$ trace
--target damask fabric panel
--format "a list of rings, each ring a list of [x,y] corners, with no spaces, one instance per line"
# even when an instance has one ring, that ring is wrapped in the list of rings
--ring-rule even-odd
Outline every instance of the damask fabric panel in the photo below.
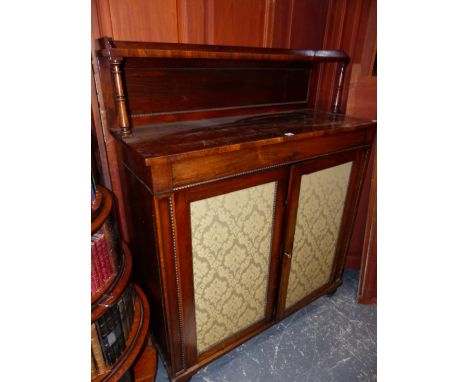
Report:
[[[225,339],[263,319],[265,315],[271,248],[276,187],[276,182],[269,183],[194,202],[190,204],[192,241],[197,347],[199,354]]]
[[[298,208],[293,247],[286,302],[287,309],[327,283],[331,276],[332,267],[342,218],[352,164],[352,161],[343,164],[302,176],[301,181]]]

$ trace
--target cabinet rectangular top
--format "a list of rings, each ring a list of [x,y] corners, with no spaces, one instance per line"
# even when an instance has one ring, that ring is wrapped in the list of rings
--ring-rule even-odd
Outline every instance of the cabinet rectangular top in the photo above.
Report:
[[[187,156],[212,154],[229,151],[234,151],[285,142],[327,135],[333,135],[365,129],[373,131],[377,124],[372,121],[365,121],[343,115],[324,112],[311,109],[304,109],[287,112],[237,116],[157,124],[133,128],[132,136],[124,138],[118,137],[130,148],[141,157],[146,159],[166,157],[174,160]]]

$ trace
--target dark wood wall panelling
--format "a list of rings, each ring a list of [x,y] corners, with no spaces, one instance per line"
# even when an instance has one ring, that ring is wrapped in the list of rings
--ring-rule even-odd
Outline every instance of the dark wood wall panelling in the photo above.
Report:
[[[119,40],[192,43],[307,49],[343,49],[352,57],[348,70],[361,63],[370,61],[369,47],[375,36],[375,28],[369,32],[369,19],[376,11],[376,0],[92,0],[92,33],[93,45],[96,38],[106,36]],[[117,200],[123,200],[116,157],[116,151],[112,137],[106,130],[106,117],[99,112],[98,96],[92,95],[92,115],[95,126],[103,126],[96,133],[103,166],[107,165],[109,170],[104,169],[103,184],[113,190]],[[337,74],[337,67],[330,66],[318,72],[318,98],[308,105],[329,111],[332,100],[333,85]],[[354,257],[351,266],[359,266],[360,258],[355,256],[362,250],[368,195],[364,190],[357,225],[361,227],[353,235],[350,251]],[[128,240],[124,206],[117,203],[124,238]],[[347,104],[351,73],[346,73],[343,97],[343,106]],[[93,84],[99,94],[101,85],[97,81]],[[96,62],[93,57],[94,67]]]
[[[354,41],[354,51],[352,54],[353,59],[349,67],[348,81],[347,102],[347,114],[358,117],[372,120],[377,118],[376,97],[377,78],[371,75],[377,47],[376,40],[377,24],[377,20],[376,16],[377,4],[375,0],[368,0],[363,2],[360,10],[360,14],[358,18],[360,22],[353,29],[357,34],[347,38],[347,44]],[[371,195],[371,180],[372,170],[376,165],[376,150],[372,150],[369,167],[367,172],[355,225],[347,259],[347,267],[359,269],[365,261],[362,257],[364,245],[364,236],[366,228],[367,214],[369,203],[375,196]],[[357,12],[356,8],[353,12]]]
[[[370,177],[371,181],[370,190],[368,194],[369,200],[365,227],[365,233],[363,243],[360,281],[358,291],[358,303],[373,304],[377,302],[377,168],[375,164],[376,152],[376,144],[374,144],[370,160],[374,159],[374,164],[368,167],[373,169]],[[369,177],[369,173],[365,176]]]
[[[99,17],[100,36],[110,36],[117,40],[152,41],[190,43],[203,43],[225,45],[314,49],[318,49],[322,46],[329,0],[151,0],[93,0]]]
[[[376,38],[377,30],[376,7],[377,7],[376,1],[372,1],[366,11],[368,12],[361,18],[367,22],[362,22],[360,26],[360,32],[357,40],[358,52],[358,56],[353,62],[350,68],[351,72],[349,77],[350,84],[347,107],[347,114],[367,119],[377,119],[376,103],[377,79],[373,73],[374,63],[376,62],[377,50],[377,42]]]

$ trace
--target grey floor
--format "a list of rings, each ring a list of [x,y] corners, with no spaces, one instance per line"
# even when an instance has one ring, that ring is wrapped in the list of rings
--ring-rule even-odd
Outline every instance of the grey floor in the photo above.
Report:
[[[248,382],[278,382],[330,382],[377,381],[376,335],[377,323],[376,305],[360,305],[355,302],[359,276],[359,271],[347,270],[344,275],[344,283],[332,297],[322,297],[254,338],[208,365],[193,376],[191,382]],[[166,371],[160,361],[156,382],[165,382],[169,381]]]

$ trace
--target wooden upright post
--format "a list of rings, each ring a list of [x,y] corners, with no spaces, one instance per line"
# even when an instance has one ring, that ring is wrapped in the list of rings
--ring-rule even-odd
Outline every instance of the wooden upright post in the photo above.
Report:
[[[109,59],[114,86],[114,93],[117,111],[118,117],[118,124],[121,130],[123,136],[127,136],[131,135],[131,127],[128,118],[125,101],[125,97],[123,88],[121,72],[120,68],[122,60],[122,57],[109,57]]]

